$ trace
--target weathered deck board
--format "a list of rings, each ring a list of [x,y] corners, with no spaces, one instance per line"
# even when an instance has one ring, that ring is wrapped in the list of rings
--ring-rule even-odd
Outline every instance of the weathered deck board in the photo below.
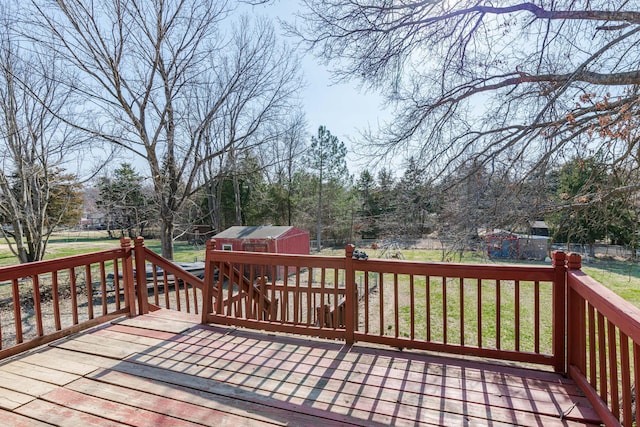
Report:
[[[14,411],[10,417],[0,409],[0,420],[8,419],[15,425],[37,425],[24,416],[58,425],[230,425],[235,427],[269,425],[492,425],[497,427],[517,425],[567,426],[597,424],[595,412],[573,383],[555,373],[416,352],[402,352],[376,347],[348,346],[338,342],[198,325],[199,316],[160,310],[148,315],[118,322],[76,335],[6,361],[0,365],[0,408]]]
[[[6,365],[0,367],[0,371],[4,371],[30,378],[61,386],[62,386],[78,379],[80,375],[73,374],[48,367],[49,366],[40,366],[22,362],[18,360]]]
[[[22,393],[2,387],[0,387],[0,409],[12,410],[33,400],[36,397],[26,394]],[[1,410],[0,413],[4,413]]]
[[[313,393],[312,389],[298,387],[303,381],[308,384],[322,384],[323,391],[340,392],[352,398],[375,395],[384,383],[386,393],[379,398],[383,402],[395,402],[401,398],[404,404],[421,406],[422,395],[435,398],[442,398],[470,402],[468,409],[483,412],[476,402],[497,407],[537,413],[553,417],[563,413],[565,417],[574,418],[578,412],[580,418],[598,419],[585,398],[570,395],[553,381],[548,383],[538,379],[524,379],[513,374],[512,369],[507,367],[500,383],[491,383],[467,374],[470,370],[477,373],[477,368],[451,368],[456,377],[445,376],[441,370],[434,374],[427,374],[400,368],[397,362],[393,368],[387,368],[383,376],[368,357],[366,363],[345,362],[349,357],[349,352],[325,354],[326,358],[321,358],[305,355],[308,360],[295,363],[288,361],[290,356],[298,359],[296,352],[286,353],[283,348],[277,352],[264,355],[250,349],[224,348],[226,344],[218,347],[218,351],[212,352],[210,347],[185,346],[174,343],[162,346],[162,341],[148,337],[131,338],[131,335],[108,329],[99,331],[100,335],[146,343],[154,347],[142,356],[136,355],[136,360],[148,363],[153,360],[168,359],[184,363],[183,369],[199,366],[205,366],[219,370],[211,379],[224,378],[226,382],[233,382],[236,376],[241,383],[237,386],[246,386],[245,376],[260,378],[267,388],[284,390],[283,384],[270,384],[269,382],[286,380],[295,387],[297,392]],[[327,359],[341,362],[335,366],[326,368],[317,368]],[[495,375],[503,368],[495,366],[485,372]],[[550,388],[554,390],[552,402],[547,401]],[[503,384],[509,381],[518,385],[517,387]],[[499,410],[496,416],[502,417]],[[534,370],[531,374],[538,375]],[[575,388],[570,390],[577,393]]]
[[[19,414],[3,410],[0,409],[0,419],[4,425],[15,427],[50,427],[51,424],[46,423],[19,415]]]

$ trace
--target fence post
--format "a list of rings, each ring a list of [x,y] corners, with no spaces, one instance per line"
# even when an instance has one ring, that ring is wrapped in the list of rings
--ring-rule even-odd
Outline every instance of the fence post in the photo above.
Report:
[[[213,258],[213,251],[216,245],[214,238],[206,241],[205,256],[205,268],[202,293],[202,308],[201,315],[202,317],[201,324],[208,324],[208,317],[212,311],[212,300],[215,277],[215,264]],[[220,271],[219,275],[223,273]]]
[[[584,374],[586,371],[586,321],[585,300],[570,286],[568,286],[568,360],[568,364],[575,366]],[[569,275],[571,270],[581,270],[581,255],[574,253],[569,253],[567,266]]]
[[[123,249],[124,255],[122,263],[122,271],[124,287],[124,291],[125,303],[128,307],[129,311],[129,317],[133,317],[136,316],[135,289],[133,270],[133,260],[132,256],[133,254],[131,246],[131,239],[126,237],[120,239],[121,248]]]
[[[135,277],[136,281],[137,296],[140,314],[146,314],[149,312],[148,293],[146,279],[146,270],[144,241],[144,237],[136,237],[134,240],[134,247],[135,257],[136,273]],[[165,292],[167,292],[166,285],[165,287]]]
[[[347,344],[353,344],[355,340],[355,320],[358,307],[358,301],[356,295],[355,274],[353,255],[355,247],[353,244],[348,244],[345,249],[345,323],[346,335],[345,339]]]
[[[567,373],[566,357],[567,357],[566,349],[567,343],[567,318],[566,299],[567,285],[566,254],[561,251],[554,251],[552,255],[552,265],[555,271],[555,275],[553,289],[553,322],[553,342],[554,368],[556,372]]]

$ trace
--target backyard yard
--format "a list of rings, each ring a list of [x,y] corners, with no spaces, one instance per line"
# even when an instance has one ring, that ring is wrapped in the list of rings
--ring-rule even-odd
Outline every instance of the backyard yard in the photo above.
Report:
[[[369,273],[367,279],[361,271],[356,276],[360,301],[360,328],[377,334],[457,344],[467,344],[496,348],[518,348],[524,351],[550,352],[552,344],[551,335],[552,307],[548,283],[479,281],[454,278],[418,277],[410,282],[407,276],[380,275]],[[640,267],[637,263],[612,259],[596,259],[582,269],[589,275],[640,308]],[[119,247],[120,241],[106,238],[106,233],[94,231],[90,232],[66,232],[55,235],[50,241],[47,259],[76,255]],[[205,260],[204,246],[195,246],[186,242],[175,242],[175,261],[191,262]],[[401,257],[406,260],[439,262],[443,258],[440,250],[401,249]],[[0,288],[0,305],[2,312],[5,339],[12,338],[6,334],[9,321],[12,293],[11,283],[1,283]],[[496,262],[476,253],[468,252],[455,261],[471,263],[509,264],[503,261]],[[16,259],[5,245],[0,245],[0,265],[14,265]],[[87,304],[87,289],[84,271],[79,271],[76,278],[78,282],[77,291]],[[44,312],[52,302],[46,296],[50,289],[50,282],[45,277],[39,285],[43,295]],[[28,298],[21,303],[26,318],[33,308],[33,301]],[[380,250],[365,248],[370,259],[387,256]],[[160,241],[145,240],[146,247],[159,253]],[[321,255],[344,256],[344,249],[327,249]],[[344,285],[344,277],[337,277],[338,289]],[[32,283],[19,284],[26,289],[31,289]],[[102,301],[98,299],[93,303],[98,310]],[[60,277],[61,287],[66,286],[64,278]],[[115,303],[112,298],[103,301],[111,304]],[[312,277],[313,282],[320,281],[320,277]],[[362,323],[362,318],[368,318],[368,324]],[[532,326],[539,323],[541,327],[537,330]],[[398,313],[396,318],[386,313]],[[501,342],[496,342],[496,336],[501,336]],[[477,303],[481,299],[482,303],[479,309]],[[541,295],[535,302],[534,295]],[[334,273],[325,272],[329,277]],[[321,271],[313,271],[315,276]],[[397,300],[391,295],[399,295]]]

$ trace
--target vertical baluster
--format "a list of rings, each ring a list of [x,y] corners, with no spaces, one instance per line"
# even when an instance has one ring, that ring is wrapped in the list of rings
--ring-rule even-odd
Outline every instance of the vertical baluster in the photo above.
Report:
[[[108,303],[106,283],[106,279],[105,264],[103,260],[99,265],[100,279],[101,298],[102,308],[102,316],[106,315],[108,311]]]
[[[119,268],[119,260],[115,258],[113,265],[113,274],[115,298],[116,310],[120,310],[121,308],[120,295],[120,291]]]
[[[17,278],[12,279],[12,296],[14,313],[15,325],[16,340],[16,344],[22,343],[23,341],[22,319],[21,314],[20,296],[19,287],[19,282]]]
[[[606,364],[606,345],[605,318],[599,311],[597,314],[598,336],[599,371],[599,377],[600,385],[599,389],[601,398],[606,405],[608,402],[608,391],[607,384],[608,382]]]
[[[85,268],[85,284],[87,296],[87,300],[88,316],[89,320],[94,318],[93,303],[93,291],[92,278],[91,265],[86,263]]]
[[[180,285],[183,281],[179,279],[178,273],[176,272],[173,276],[175,300],[176,300],[176,309],[177,311],[181,311],[181,298]],[[166,290],[164,291],[168,292],[169,288],[167,284],[166,286]]]
[[[40,286],[39,275],[32,275],[33,285],[33,290],[34,308],[36,324],[37,335],[40,337],[44,336],[43,320],[41,299]]]
[[[284,324],[290,320],[289,315],[289,293],[288,276],[287,271],[288,273],[288,266],[283,266],[284,271],[283,280],[282,308],[281,313],[281,320]]]
[[[293,312],[293,322],[297,325],[301,323],[300,309],[301,305],[301,298],[302,296],[300,291],[301,279],[301,271],[300,266],[296,266],[295,271],[294,299]]]
[[[379,293],[379,331],[380,336],[384,335],[385,331],[384,326],[384,285],[384,278],[383,273],[379,273],[379,287],[378,285]]]
[[[499,351],[501,348],[501,281],[496,279],[496,305],[495,309],[496,313],[496,347]]]
[[[171,308],[169,291],[169,274],[164,268],[163,271],[163,287],[165,303],[165,308],[170,309]],[[152,266],[154,270],[158,267],[154,264]]]
[[[621,331],[619,331],[620,345],[620,358],[622,382],[622,401],[623,425],[630,427],[632,426],[633,420],[631,416],[632,410],[631,387],[632,387],[629,354],[629,337]]]
[[[250,271],[250,275],[248,285],[247,295],[246,310],[246,315],[248,319],[254,319],[259,320],[259,317],[257,317],[254,304],[255,298],[255,290],[254,288],[256,284],[256,271],[258,267],[256,264],[255,268],[253,265]]]
[[[364,287],[363,291],[364,305],[364,333],[367,334],[369,333],[369,286],[370,288],[369,279],[369,272],[364,270]]]
[[[198,288],[195,286],[193,286],[192,289],[193,305],[195,314],[199,314],[198,292]]]
[[[514,286],[514,299],[515,321],[515,349],[518,353],[520,350],[521,325],[520,316],[520,281],[515,279]]]
[[[259,289],[258,314],[260,320],[267,320],[267,316],[265,314],[266,306],[265,308],[266,294],[267,290],[266,289],[266,277],[265,266],[261,264],[260,268]]]
[[[58,271],[52,271],[52,298],[54,318],[55,326],[57,332],[62,329],[61,322],[60,306],[59,295],[59,290]]]
[[[414,280],[414,276],[412,273],[409,277],[409,283],[410,305],[410,336],[411,340],[415,340],[415,297]]]
[[[319,312],[319,317],[320,327],[325,328],[327,320],[325,317],[325,309],[326,299],[325,295],[326,277],[326,269],[321,267],[320,288],[320,304],[316,307]]]
[[[483,342],[482,337],[483,339],[482,328],[482,313],[483,313],[482,309],[483,305],[482,296],[482,280],[477,278],[477,285],[476,283],[477,289],[477,342],[478,348],[483,348]]]
[[[614,324],[607,320],[607,326],[608,332],[607,336],[608,340],[608,355],[609,377],[609,386],[611,397],[611,410],[615,417],[619,419],[620,415],[619,400],[618,371],[616,329]]]
[[[153,284],[154,297],[154,301],[155,305],[159,307],[160,306],[159,301],[159,287],[157,271],[155,265],[151,265],[152,270]],[[146,275],[146,271],[142,274]],[[139,274],[141,273],[136,273]]]
[[[228,268],[229,269],[227,293],[226,302],[226,315],[231,317],[233,308],[232,303],[233,291],[235,279],[235,270],[232,265],[229,265]],[[245,265],[240,265],[238,268],[238,275],[240,275]]]
[[[636,426],[640,426],[640,344],[633,342],[633,362],[634,368],[633,370],[634,374],[635,410],[636,418],[635,420]]]
[[[540,353],[540,317],[540,286],[539,281],[535,281],[534,284],[534,347],[535,345],[534,351],[536,354]]]
[[[394,334],[395,338],[399,338],[399,283],[398,274],[394,272]]]
[[[431,343],[431,293],[430,280],[430,276],[426,276],[425,289],[425,296],[426,302],[425,300],[426,316],[426,341]]]
[[[75,268],[71,268],[69,271],[70,287],[72,307],[72,317],[73,325],[78,325],[78,307],[77,294],[76,277]]]
[[[442,276],[442,304],[443,308],[442,312],[443,314],[442,318],[443,342],[445,345],[447,342],[447,335],[448,337],[447,328],[448,324],[447,320],[448,316],[447,311],[447,278]]]
[[[589,381],[591,385],[594,389],[597,389],[596,368],[597,370],[596,355],[596,347],[597,349],[596,336],[595,311],[594,306],[588,303],[588,321],[589,329],[588,333],[589,369]]]
[[[315,294],[313,291],[313,268],[310,267],[308,270],[308,276],[306,297],[307,309],[307,325],[311,325],[313,320],[312,321],[313,312],[315,309]],[[312,306],[312,304],[312,297],[314,302]]]
[[[340,305],[339,297],[338,293],[339,283],[339,269],[334,269],[333,300],[333,327],[336,328],[340,327],[339,305]]]
[[[278,315],[278,304],[282,302],[281,298],[276,298],[278,297],[277,284],[277,279],[276,266],[271,265],[272,278],[271,279],[271,302],[272,306],[271,315],[272,321],[277,321]]]
[[[191,313],[190,307],[189,288],[189,284],[185,277],[185,281],[183,282],[184,290],[184,296],[186,308],[186,313]],[[192,289],[195,294],[195,288],[192,288]]]
[[[460,345],[463,346],[465,345],[465,339],[464,306],[465,308],[464,299],[465,301],[464,294],[464,278],[460,277],[459,280],[459,294],[460,326]]]

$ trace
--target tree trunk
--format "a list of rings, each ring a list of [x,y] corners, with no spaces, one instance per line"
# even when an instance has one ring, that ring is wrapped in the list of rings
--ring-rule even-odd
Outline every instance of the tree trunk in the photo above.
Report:
[[[163,257],[169,260],[173,260],[173,231],[174,227],[172,214],[167,216],[163,215],[161,219],[161,252]]]
[[[235,208],[235,225],[242,225],[242,208],[241,203],[240,184],[237,175],[234,170],[233,179],[234,196]]]

